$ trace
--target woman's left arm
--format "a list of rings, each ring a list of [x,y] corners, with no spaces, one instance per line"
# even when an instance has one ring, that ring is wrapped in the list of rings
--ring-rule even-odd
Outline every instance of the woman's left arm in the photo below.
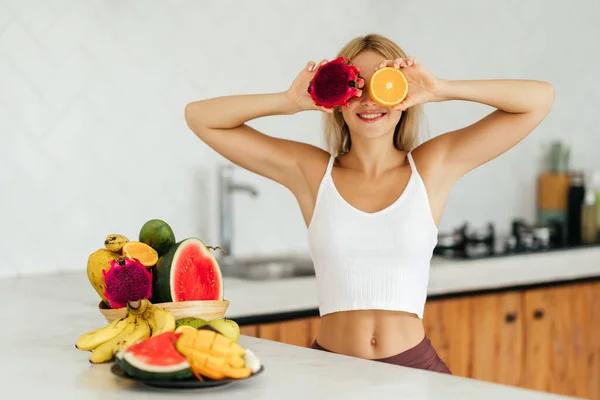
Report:
[[[539,125],[551,109],[554,99],[554,87],[550,83],[539,81],[521,80],[440,80],[430,101],[440,101],[459,100],[476,102],[488,105],[497,109],[490,114],[469,126],[443,134],[435,138],[431,144],[435,147],[436,163],[443,168],[447,177],[457,179],[473,169],[497,157],[510,149],[522,140]]]
[[[449,185],[471,170],[497,157],[510,149],[522,140],[540,124],[552,107],[554,100],[554,88],[550,83],[532,80],[444,80],[435,76],[411,56],[405,59],[384,60],[379,67],[392,66],[403,71],[408,81],[408,96],[394,110],[402,111],[417,104],[455,100],[470,101],[488,105],[497,109],[490,114],[469,126],[442,134],[421,145],[423,151],[416,149],[420,156],[426,159],[424,164],[437,172],[433,174]]]

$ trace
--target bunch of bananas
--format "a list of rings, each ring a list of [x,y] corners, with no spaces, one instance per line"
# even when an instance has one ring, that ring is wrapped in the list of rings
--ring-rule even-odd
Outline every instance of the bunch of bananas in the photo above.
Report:
[[[107,362],[111,361],[117,352],[138,342],[166,332],[173,332],[175,329],[175,320],[172,314],[167,310],[152,305],[149,300],[145,299],[140,301],[139,307],[135,308],[130,305],[127,306],[127,315],[120,319],[115,320],[109,324],[101,328],[86,333],[80,337],[76,343],[76,348],[85,351],[92,351],[89,361],[94,364]]]

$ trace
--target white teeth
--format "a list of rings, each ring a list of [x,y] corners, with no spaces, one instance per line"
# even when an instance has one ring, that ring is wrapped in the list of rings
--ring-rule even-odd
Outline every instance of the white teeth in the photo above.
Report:
[[[383,115],[382,113],[379,113],[375,114],[359,114],[360,117],[364,119],[374,119],[379,117]]]

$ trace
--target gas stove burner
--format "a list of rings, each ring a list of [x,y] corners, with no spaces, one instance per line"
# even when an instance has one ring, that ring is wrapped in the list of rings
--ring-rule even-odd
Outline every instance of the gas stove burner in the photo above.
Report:
[[[439,234],[438,243],[434,250],[435,255],[452,258],[483,258],[511,254],[544,251],[563,246],[563,229],[559,223],[542,226],[536,226],[528,225],[523,219],[514,219],[511,224],[511,229],[506,238],[499,239],[494,225],[490,223],[478,229],[473,229],[470,224],[465,223],[448,234]]]
[[[434,254],[456,257],[466,257],[481,256],[490,252],[490,249],[493,249],[495,242],[495,229],[493,223],[488,223],[484,228],[478,229],[473,229],[467,222],[449,234],[438,236],[438,244],[434,250]]]
[[[509,250],[514,251],[525,251],[546,250],[552,248],[561,247],[563,244],[562,238],[563,234],[563,229],[559,223],[552,223],[545,226],[535,226],[529,225],[521,219],[517,219],[512,222],[511,238]]]

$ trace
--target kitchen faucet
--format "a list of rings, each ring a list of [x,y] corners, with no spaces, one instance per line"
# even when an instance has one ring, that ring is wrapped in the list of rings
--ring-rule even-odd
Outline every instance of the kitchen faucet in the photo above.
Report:
[[[251,185],[237,183],[233,182],[234,165],[228,164],[219,167],[218,171],[219,183],[220,230],[219,235],[219,241],[218,246],[224,249],[227,253],[227,257],[232,257],[233,225],[233,204],[232,193],[235,191],[245,191],[249,193],[254,197],[258,196],[258,191]],[[219,257],[223,257],[221,253]]]

